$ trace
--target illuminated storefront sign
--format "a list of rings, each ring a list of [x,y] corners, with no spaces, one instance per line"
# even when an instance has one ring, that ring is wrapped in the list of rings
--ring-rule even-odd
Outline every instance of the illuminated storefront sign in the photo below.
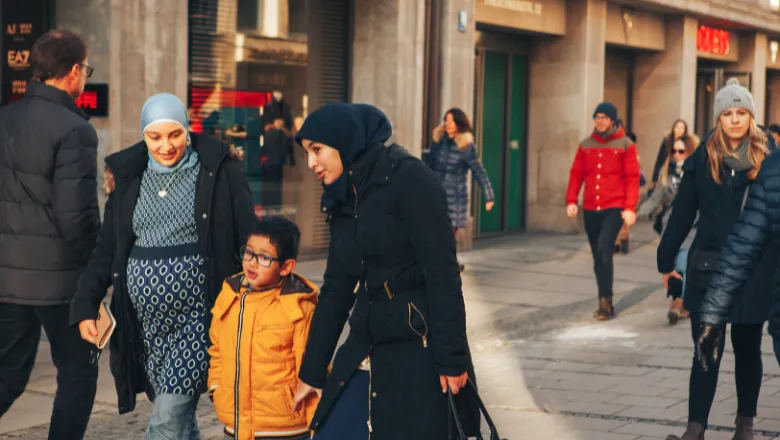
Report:
[[[76,101],[77,106],[83,110],[88,116],[103,117],[108,116],[108,84],[103,84],[87,83],[84,91],[82,94]]]
[[[697,50],[700,51],[725,56],[729,54],[730,50],[730,33],[726,30],[712,28],[705,26],[699,26],[697,33]]]
[[[0,2],[2,9],[0,16],[2,20],[2,41],[0,45],[2,49],[2,70],[0,74],[2,85],[0,89],[0,104],[6,104],[21,99],[32,76],[31,50],[34,43],[47,29],[48,5],[48,0],[27,0],[23,1],[4,1]]]

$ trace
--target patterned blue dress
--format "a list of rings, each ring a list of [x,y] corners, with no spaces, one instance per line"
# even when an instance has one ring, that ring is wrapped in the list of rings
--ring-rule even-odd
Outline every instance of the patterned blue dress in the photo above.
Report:
[[[197,247],[198,242],[194,211],[197,178],[200,166],[196,166],[171,173],[158,173],[149,168],[142,177],[141,187],[133,217],[133,228],[136,239],[127,267],[128,291],[142,328],[145,356],[143,360],[147,376],[156,394],[177,394],[195,396],[205,392],[209,362],[207,341],[204,261]],[[161,198],[158,192],[167,187],[167,195]]]

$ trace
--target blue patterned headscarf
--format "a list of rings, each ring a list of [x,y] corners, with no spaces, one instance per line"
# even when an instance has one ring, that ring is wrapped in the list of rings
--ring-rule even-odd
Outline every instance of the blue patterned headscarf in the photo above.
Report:
[[[142,136],[151,125],[162,122],[174,122],[179,124],[186,130],[188,130],[188,119],[186,105],[176,96],[169,93],[158,93],[149,98],[144,105],[141,112],[141,128]],[[191,142],[189,131],[187,131],[187,142],[188,146],[185,155],[179,163],[172,167],[166,167],[155,161],[150,153],[149,162],[149,167],[155,171],[161,173],[171,173],[183,168],[189,168],[195,166],[198,161],[197,153],[189,146]]]

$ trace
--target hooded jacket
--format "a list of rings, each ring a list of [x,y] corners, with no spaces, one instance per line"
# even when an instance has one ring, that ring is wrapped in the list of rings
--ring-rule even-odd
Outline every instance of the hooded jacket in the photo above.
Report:
[[[640,168],[636,146],[625,134],[623,128],[619,128],[613,134],[605,138],[594,132],[580,143],[570,171],[570,178],[566,196],[566,205],[577,204],[580,188],[584,185],[583,209],[587,211],[599,211],[607,209],[636,210],[639,196]]]
[[[318,294],[318,288],[303,277],[294,274],[286,278],[281,286],[263,291],[254,291],[243,285],[244,275],[240,274],[227,279],[212,311],[213,318],[210,330],[211,345],[209,352],[211,359],[208,382],[210,395],[213,400],[219,420],[226,426],[226,434],[239,440],[251,440],[257,437],[270,437],[289,438],[297,434],[308,434],[308,426],[318,402],[316,396],[307,399],[301,411],[293,411],[293,398],[298,385],[297,375],[301,365]]]

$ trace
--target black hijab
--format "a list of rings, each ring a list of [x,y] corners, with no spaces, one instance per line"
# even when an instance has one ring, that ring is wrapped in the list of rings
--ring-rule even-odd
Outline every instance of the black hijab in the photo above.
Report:
[[[296,138],[300,145],[304,139],[327,145],[339,151],[345,172],[334,182],[329,185],[324,185],[325,191],[322,200],[323,206],[332,209],[348,200],[349,190],[349,184],[346,171],[355,164],[370,150],[375,150],[383,146],[392,134],[392,126],[384,113],[372,105],[366,104],[331,103],[316,110],[307,117]]]

